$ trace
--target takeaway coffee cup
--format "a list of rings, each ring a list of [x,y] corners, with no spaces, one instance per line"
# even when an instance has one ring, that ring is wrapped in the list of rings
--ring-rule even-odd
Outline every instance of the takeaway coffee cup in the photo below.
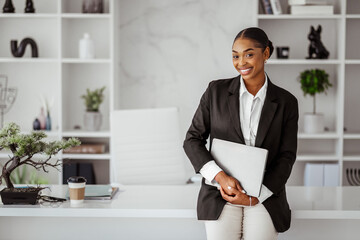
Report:
[[[68,178],[67,182],[68,182],[69,189],[70,203],[73,204],[79,204],[84,202],[85,188],[86,183],[86,179],[84,177],[78,176],[75,176]]]

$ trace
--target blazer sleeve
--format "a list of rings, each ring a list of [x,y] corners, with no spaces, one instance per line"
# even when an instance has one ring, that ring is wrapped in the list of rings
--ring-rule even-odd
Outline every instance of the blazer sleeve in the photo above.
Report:
[[[267,171],[265,172],[263,184],[277,196],[284,188],[287,181],[289,177],[294,163],[296,159],[297,145],[298,121],[299,116],[298,109],[298,101],[294,96],[291,101],[287,101],[288,105],[286,109],[284,125],[283,124],[282,135],[279,148],[278,153],[274,160],[275,161]]]
[[[188,131],[187,131],[183,146],[186,154],[190,160],[194,168],[196,173],[199,173],[201,168],[208,162],[213,159],[206,147],[207,140],[209,136],[210,132],[210,122],[211,124],[210,115],[211,98],[210,95],[212,82],[210,82],[205,92],[202,96],[198,107],[195,113]]]

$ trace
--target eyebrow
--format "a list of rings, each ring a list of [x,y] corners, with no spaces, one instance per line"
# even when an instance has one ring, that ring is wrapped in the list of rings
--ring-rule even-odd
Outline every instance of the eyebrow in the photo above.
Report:
[[[249,48],[245,50],[242,52],[247,52],[255,49],[251,48]],[[237,51],[233,50],[231,51],[237,53],[239,53]]]

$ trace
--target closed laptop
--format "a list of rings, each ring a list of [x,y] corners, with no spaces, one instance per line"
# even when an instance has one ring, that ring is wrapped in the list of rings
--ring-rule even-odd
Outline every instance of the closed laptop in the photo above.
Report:
[[[214,138],[212,144],[211,150],[211,154],[214,158],[215,162],[229,175],[237,179],[249,196],[259,197],[260,193],[267,159],[268,150],[260,148],[223,140],[218,139]]]

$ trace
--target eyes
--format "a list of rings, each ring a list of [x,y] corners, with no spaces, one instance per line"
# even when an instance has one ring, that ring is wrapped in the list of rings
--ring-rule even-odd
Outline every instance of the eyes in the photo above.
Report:
[[[245,55],[244,53],[244,58],[249,59],[253,57],[255,55],[252,53],[246,53]],[[233,59],[235,60],[240,58],[239,57],[238,55],[233,55]]]

